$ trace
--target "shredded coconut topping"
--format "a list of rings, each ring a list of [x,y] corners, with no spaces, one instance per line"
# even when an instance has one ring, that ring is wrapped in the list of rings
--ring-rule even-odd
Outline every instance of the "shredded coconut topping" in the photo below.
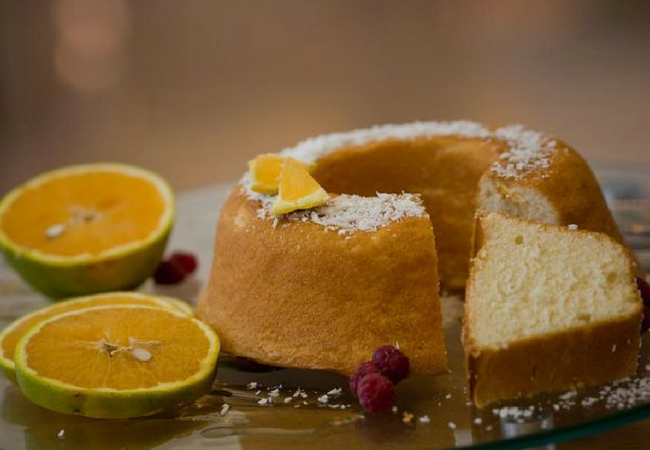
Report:
[[[551,149],[555,148],[556,143],[540,133],[526,129],[521,125],[510,125],[496,130],[494,134],[496,138],[507,142],[510,148],[505,152],[500,155],[501,162],[494,163],[492,170],[499,175],[506,178],[517,178],[524,172],[535,169],[542,169],[548,167],[550,163],[550,153]]]
[[[550,152],[555,148],[556,142],[541,133],[530,130],[521,125],[510,125],[491,130],[479,123],[468,121],[455,121],[453,122],[419,122],[397,125],[382,125],[341,133],[336,133],[309,138],[292,147],[283,149],[280,153],[284,156],[291,157],[311,164],[321,157],[344,147],[364,145],[368,143],[391,139],[404,140],[450,135],[469,138],[493,139],[504,141],[508,146],[508,150],[501,154],[500,160],[492,166],[493,172],[505,178],[519,178],[524,172],[535,169],[548,167],[550,160]]]
[[[290,221],[311,221],[331,230],[338,230],[339,234],[344,234],[355,231],[375,231],[379,228],[393,222],[399,221],[407,217],[419,217],[427,214],[418,194],[391,194],[379,193],[374,197],[363,197],[355,195],[341,195],[331,198],[325,205],[309,210],[294,212],[286,215],[286,219]]]
[[[335,133],[309,138],[292,147],[283,149],[281,155],[294,158],[309,163],[313,163],[320,157],[344,147],[363,145],[367,143],[391,139],[410,140],[422,137],[430,137],[446,135],[454,135],[464,137],[490,138],[493,133],[479,123],[468,121],[455,121],[453,122],[418,122],[396,125],[391,124],[374,126],[366,129],[361,129],[340,133]]]
[[[544,134],[527,129],[521,125],[510,125],[491,130],[478,122],[466,121],[452,122],[419,122],[397,125],[381,125],[340,133],[335,133],[309,138],[292,147],[279,151],[282,156],[295,158],[306,163],[313,163],[323,156],[345,147],[358,146],[374,142],[393,139],[406,141],[421,138],[431,138],[437,136],[455,136],[469,138],[491,139],[504,142],[507,148],[491,168],[492,172],[501,177],[508,178],[519,178],[529,171],[548,167],[551,160],[551,153],[555,150],[556,142]],[[390,221],[399,220],[403,217],[423,215],[424,211],[419,202],[413,203],[413,196],[385,194],[379,194],[380,201],[365,203],[361,196],[339,196],[322,207],[313,210],[294,213],[287,216],[290,220],[310,220],[332,229],[373,231]],[[248,198],[261,202],[258,212],[259,218],[274,218],[270,212],[276,196],[261,194],[250,190],[251,181],[250,174],[246,173],[241,181]],[[358,207],[366,209],[353,211]],[[417,208],[423,211],[416,213]],[[274,227],[279,224],[275,220]]]

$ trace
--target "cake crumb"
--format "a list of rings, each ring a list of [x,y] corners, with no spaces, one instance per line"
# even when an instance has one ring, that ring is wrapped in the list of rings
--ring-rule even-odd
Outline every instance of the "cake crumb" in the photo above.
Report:
[[[420,416],[418,420],[421,423],[430,423],[430,419],[428,415],[422,415],[424,416]]]
[[[448,426],[449,428],[454,430],[457,429],[457,425],[453,422],[449,421],[451,422],[448,422]]]
[[[411,423],[414,417],[414,414],[405,411],[403,414],[402,421],[405,423]]]
[[[573,390],[569,391],[568,391],[563,394],[562,393],[559,397],[560,400],[566,400],[571,399],[577,396],[577,391]]]
[[[337,396],[341,395],[342,391],[342,388],[334,388],[327,392],[327,395],[330,396]]]

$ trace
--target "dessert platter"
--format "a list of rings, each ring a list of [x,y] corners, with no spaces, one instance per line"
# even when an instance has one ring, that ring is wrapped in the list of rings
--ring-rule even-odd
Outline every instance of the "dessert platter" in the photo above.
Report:
[[[118,253],[119,265],[93,259],[50,275],[51,262],[29,256],[27,277],[12,251],[0,267],[0,330],[35,310],[46,311],[49,319],[31,328],[16,346],[15,366],[0,382],[0,448],[115,448],[330,448],[347,445],[357,448],[451,448],[528,447],[572,439],[650,417],[650,357],[642,328],[647,328],[641,280],[650,263],[650,179],[641,170],[623,167],[592,170],[576,151],[560,140],[516,125],[491,127],[471,122],[430,122],[382,126],[308,139],[291,148],[256,158],[238,182],[181,193],[173,206],[166,185],[154,182],[161,192],[160,219],[146,245]],[[123,401],[122,417],[89,393],[94,402],[76,403],[62,393],[53,407],[52,391],[40,376],[67,377],[49,360],[36,364],[38,337],[56,325],[81,321],[107,324],[101,316],[118,314],[136,322],[150,319],[175,326],[147,327],[155,339],[118,348],[102,340],[105,352],[125,354],[138,365],[165,359],[165,339],[181,340],[172,330],[182,326],[205,337],[205,354],[193,385],[183,384],[188,399],[171,408],[172,390],[146,398],[162,407],[150,412],[132,396]],[[161,260],[172,208],[177,215],[168,248],[192,252],[199,261],[198,270],[175,285],[147,280],[127,301],[157,303],[169,297],[186,300],[195,308],[196,320],[174,299],[163,305],[115,306],[116,293],[58,302],[52,311],[51,302],[23,282],[37,273],[48,282],[35,287],[53,297],[86,295],[86,282],[71,283],[79,291],[64,293],[71,280],[88,280],[97,271],[125,265],[142,275],[149,260]],[[101,287],[100,291],[123,291],[143,281],[130,279],[125,286]],[[210,389],[204,387],[218,352],[216,378]],[[154,279],[174,276],[162,262]],[[80,221],[94,223],[96,213],[85,211]],[[66,352],[63,344],[44,350]],[[77,222],[66,222],[72,235]],[[181,365],[193,366],[188,356]]]

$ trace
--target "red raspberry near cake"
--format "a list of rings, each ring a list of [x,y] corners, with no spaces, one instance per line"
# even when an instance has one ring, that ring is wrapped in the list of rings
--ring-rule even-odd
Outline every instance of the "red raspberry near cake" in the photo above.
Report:
[[[388,410],[394,405],[397,397],[394,385],[389,379],[378,373],[371,373],[363,377],[359,383],[357,389],[357,393],[359,398],[359,402],[365,411],[372,413],[380,413]]]
[[[170,257],[160,263],[154,274],[154,279],[157,285],[172,285],[180,283],[189,275],[197,269],[198,265],[197,258],[193,254],[186,252],[174,252]]]
[[[362,363],[359,367],[350,378],[349,384],[352,394],[357,397],[358,386],[362,379],[369,374],[374,373],[379,373],[379,371],[373,362],[369,362]]]
[[[169,260],[174,262],[181,266],[184,270],[187,276],[196,270],[198,266],[198,262],[196,256],[188,252],[174,252],[169,258]]]
[[[395,384],[396,384],[409,376],[410,370],[410,365],[409,360],[400,350],[393,346],[383,346],[378,348],[377,348],[373,354],[372,361],[382,374]]]
[[[182,282],[186,277],[186,271],[181,265],[174,261],[170,260],[163,260],[158,266],[154,274],[154,279],[157,285],[173,285]]]

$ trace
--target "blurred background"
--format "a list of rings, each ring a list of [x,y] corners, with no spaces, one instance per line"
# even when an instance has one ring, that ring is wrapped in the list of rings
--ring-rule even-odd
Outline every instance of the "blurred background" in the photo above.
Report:
[[[38,172],[69,164],[96,161],[122,161],[144,166],[165,175],[178,190],[237,179],[245,169],[245,161],[258,153],[278,150],[309,136],[382,123],[437,119],[468,119],[500,123],[519,122],[564,138],[592,161],[625,161],[631,165],[650,161],[650,19],[650,1],[555,0],[537,1],[411,1],[187,0],[183,1],[59,0],[55,1],[0,1],[0,194]]]

